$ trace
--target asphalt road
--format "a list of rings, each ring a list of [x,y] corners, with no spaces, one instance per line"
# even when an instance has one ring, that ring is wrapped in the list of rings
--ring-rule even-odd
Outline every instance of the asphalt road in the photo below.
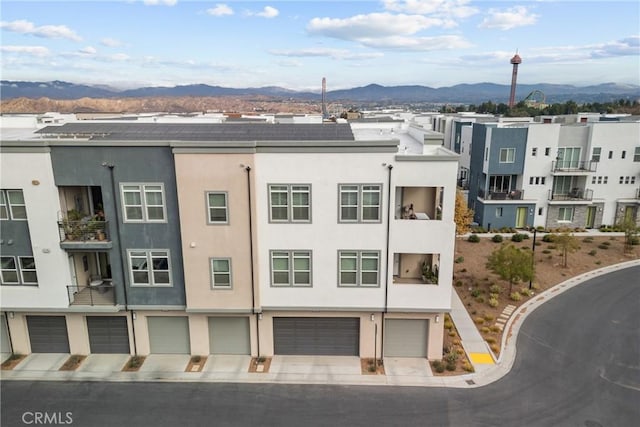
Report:
[[[36,425],[35,412],[45,412],[60,425],[89,426],[410,426],[577,426],[584,427],[640,425],[640,266],[599,277],[572,289],[546,303],[529,316],[521,328],[517,343],[517,357],[512,371],[500,380],[485,387],[469,389],[290,385],[268,384],[35,382],[7,381],[1,383],[2,427]]]

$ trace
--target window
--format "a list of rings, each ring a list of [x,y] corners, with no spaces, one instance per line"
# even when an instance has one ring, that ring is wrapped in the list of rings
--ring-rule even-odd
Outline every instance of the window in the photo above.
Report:
[[[640,162],[640,147],[635,147],[634,152],[634,156],[633,161],[636,162]]]
[[[592,159],[590,159],[594,162],[598,162],[600,161],[601,151],[601,147],[594,147],[592,153]]]
[[[626,152],[624,149],[621,153],[621,158],[624,159],[626,158]]]
[[[545,185],[545,177],[541,177],[541,182],[540,180],[541,185]]]
[[[121,184],[121,187],[125,222],[165,222],[164,192],[164,188],[163,184]]]
[[[619,184],[623,184],[624,180],[624,178],[625,177],[621,176],[619,178]]]
[[[538,214],[539,216],[543,215],[543,208],[538,208]]]
[[[613,151],[609,151],[608,154],[608,159],[612,159],[613,155]]]
[[[229,289],[232,287],[231,272],[231,262],[230,258],[211,258],[210,260],[211,268],[212,286],[214,289],[223,288]]]
[[[361,287],[374,286],[379,286],[380,266],[380,252],[376,251],[357,251],[346,250],[338,252],[339,264],[339,286],[352,287],[363,286]]]
[[[130,272],[131,286],[172,286],[171,280],[169,254],[169,250],[130,250],[128,253]]]
[[[273,222],[311,222],[311,185],[302,185],[274,184],[269,186],[270,220]]]
[[[26,207],[22,190],[0,190],[0,220],[27,220],[26,211]]]
[[[208,192],[207,195],[208,223],[211,224],[227,224],[228,222],[227,192]]]
[[[635,176],[631,176],[630,178],[630,182],[631,184],[635,184]]]
[[[35,261],[34,257],[21,256],[17,257],[18,262],[16,264],[16,257],[10,256],[5,256],[0,258],[0,282],[4,285],[18,284],[33,285],[38,285]]]
[[[545,156],[549,156],[550,154],[550,147],[546,147],[545,150]]]
[[[571,222],[573,219],[574,208],[572,207],[561,207],[559,208],[558,221],[568,222]]]
[[[596,184],[596,178],[594,175],[592,178],[592,184]]]
[[[339,222],[381,222],[381,196],[382,186],[378,184],[345,184],[339,186]]]
[[[302,250],[300,251],[295,250],[293,251],[271,251],[271,286],[311,286],[311,251]]]
[[[515,157],[515,148],[504,148],[500,149],[500,157],[499,162],[502,163],[514,163]]]
[[[532,156],[537,156],[537,147],[532,147]]]
[[[503,215],[503,209],[502,207],[498,207],[497,209],[496,207],[495,216],[498,217],[502,217]]]
[[[608,176],[604,176],[603,183],[603,184],[607,184],[608,182]]]
[[[534,183],[534,177],[530,177],[529,183],[531,184],[529,185],[533,185]]]

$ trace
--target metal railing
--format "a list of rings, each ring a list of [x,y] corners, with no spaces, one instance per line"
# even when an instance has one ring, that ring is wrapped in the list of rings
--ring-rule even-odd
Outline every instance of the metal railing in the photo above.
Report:
[[[115,291],[112,283],[106,281],[97,286],[67,286],[68,293],[69,305],[87,305],[91,306],[100,305],[115,305]]]
[[[89,221],[80,220],[74,221],[64,219],[58,222],[59,232],[61,241],[80,241],[84,242],[89,241],[109,241],[109,226],[108,221],[89,220]]]
[[[564,161],[552,161],[552,171],[557,172],[561,171],[564,172],[595,172],[597,168],[597,162],[589,161],[573,161],[568,160]]]
[[[524,196],[524,190],[515,189],[508,191],[502,191],[498,192],[492,191],[485,192],[482,188],[478,190],[478,195],[481,199],[490,200],[523,200]]]
[[[554,192],[553,190],[549,190],[549,194],[548,199],[551,200],[571,201],[574,200],[593,200],[593,190],[587,189],[574,188],[567,193],[563,192]]]

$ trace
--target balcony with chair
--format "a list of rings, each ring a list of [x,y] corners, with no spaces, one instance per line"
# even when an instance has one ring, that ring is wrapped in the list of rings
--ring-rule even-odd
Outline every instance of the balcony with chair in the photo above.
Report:
[[[553,161],[551,169],[552,173],[557,175],[560,174],[571,175],[575,175],[586,174],[596,172],[598,162],[589,161],[558,160],[560,161]]]
[[[112,306],[116,304],[115,294],[115,290],[111,279],[104,279],[96,277],[92,277],[91,281],[87,285],[81,286],[67,286],[69,301],[69,306]]]
[[[548,196],[548,200],[552,201],[573,202],[591,201],[593,198],[593,190],[589,189],[584,189],[576,187],[567,192],[559,191],[549,190]]]

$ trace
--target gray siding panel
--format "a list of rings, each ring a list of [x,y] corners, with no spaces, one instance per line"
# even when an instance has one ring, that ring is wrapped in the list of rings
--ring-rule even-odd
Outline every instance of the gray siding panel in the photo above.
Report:
[[[318,317],[298,318],[273,318],[274,348],[275,354],[290,355],[334,355],[359,356],[359,333],[360,327],[359,318],[322,318]]]
[[[385,357],[427,357],[428,329],[428,320],[424,319],[387,319],[385,322],[385,340],[384,353]]]
[[[148,331],[150,343],[150,352],[156,354],[190,354],[190,345],[188,317],[148,317]]]
[[[210,354],[240,354],[245,355],[250,354],[249,317],[209,317],[209,324]]]
[[[90,316],[86,317],[87,323],[90,347],[91,353],[130,353],[128,332],[127,325],[127,318],[123,316]]]
[[[70,353],[66,320],[65,316],[27,316],[27,322],[32,353]]]

